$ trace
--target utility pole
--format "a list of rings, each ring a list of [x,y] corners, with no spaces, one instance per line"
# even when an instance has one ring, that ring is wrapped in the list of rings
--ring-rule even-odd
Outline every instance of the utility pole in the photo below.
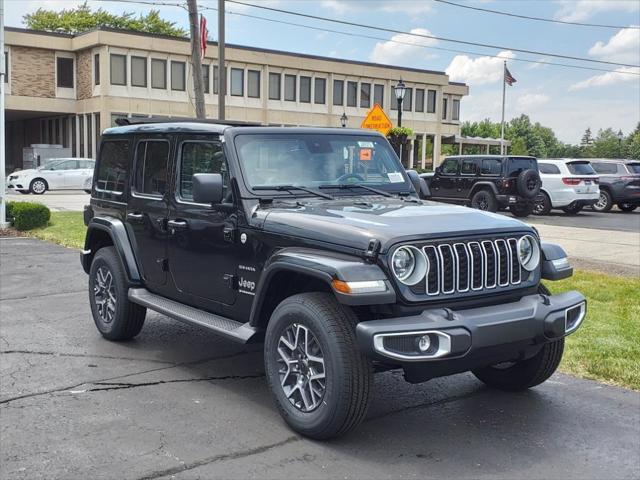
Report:
[[[225,120],[226,79],[225,58],[225,0],[218,0],[218,75],[219,79],[218,94],[218,120]]]
[[[5,141],[5,77],[7,73],[5,70],[5,53],[4,30],[4,0],[0,0],[0,228],[5,228],[9,226],[6,220],[6,183],[5,152],[6,148]]]
[[[202,71],[201,43],[197,5],[196,0],[187,0],[188,7],[191,41],[191,58],[193,78],[193,82],[196,111],[196,118],[201,119],[206,118],[205,110],[204,91],[204,85]]]
[[[501,127],[500,150],[500,155],[505,155],[504,146],[504,136],[505,126],[504,122],[505,116],[505,110],[506,88],[506,59],[503,64],[503,75],[502,82],[503,86],[502,99],[502,104]]]

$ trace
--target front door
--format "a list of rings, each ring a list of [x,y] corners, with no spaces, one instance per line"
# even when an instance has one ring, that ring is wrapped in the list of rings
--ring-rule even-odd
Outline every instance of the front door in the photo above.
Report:
[[[166,283],[167,275],[167,234],[166,225],[168,210],[167,200],[168,198],[167,185],[170,149],[170,144],[167,140],[150,138],[138,139],[135,150],[134,167],[134,174],[131,180],[131,196],[127,209],[126,218],[127,228],[131,237],[135,243],[134,247],[146,287],[152,291]]]
[[[168,226],[169,236],[168,248],[169,270],[177,291],[176,296],[180,301],[198,307],[216,311],[235,302],[237,290],[235,285],[237,268],[235,233],[237,222],[236,210],[230,207],[233,201],[229,184],[229,175],[222,143],[216,140],[185,136],[178,142],[176,156],[175,194],[170,207]],[[223,175],[225,198],[225,206],[214,206],[194,203],[192,192],[192,176],[197,173],[219,173]]]
[[[459,173],[458,160],[457,158],[446,158],[442,164],[438,172],[434,176],[431,183],[432,196],[436,198],[453,199],[457,197],[457,182]]]
[[[67,186],[69,174],[74,171],[78,161],[71,159],[63,160],[57,163],[52,163],[50,167],[43,171],[46,180],[50,189],[52,190],[68,188]]]
[[[475,182],[476,182],[479,171],[479,159],[471,157],[469,158],[462,158],[460,166],[460,176],[458,177],[457,194],[460,199],[467,199]]]

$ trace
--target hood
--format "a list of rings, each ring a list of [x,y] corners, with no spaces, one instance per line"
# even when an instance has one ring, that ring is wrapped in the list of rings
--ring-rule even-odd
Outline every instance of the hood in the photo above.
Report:
[[[505,216],[464,207],[429,201],[415,203],[393,198],[385,199],[366,197],[359,198],[350,197],[327,201],[319,201],[297,206],[281,206],[277,204],[267,208],[260,208],[256,214],[263,217],[263,227],[265,231],[347,246],[359,249],[366,249],[371,239],[380,240],[383,253],[392,245],[398,242],[506,232],[532,232],[532,228],[521,221]]]
[[[17,175],[21,176],[26,175],[30,175],[38,172],[38,170],[34,169],[25,169],[23,170],[19,170],[8,174],[8,176]]]

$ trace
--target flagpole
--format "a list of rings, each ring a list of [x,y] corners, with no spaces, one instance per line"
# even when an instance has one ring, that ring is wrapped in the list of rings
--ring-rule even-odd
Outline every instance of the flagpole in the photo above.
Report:
[[[503,155],[505,154],[504,149],[504,130],[505,108],[506,86],[506,59],[503,63],[503,79],[502,106],[501,129],[500,150],[500,154]]]

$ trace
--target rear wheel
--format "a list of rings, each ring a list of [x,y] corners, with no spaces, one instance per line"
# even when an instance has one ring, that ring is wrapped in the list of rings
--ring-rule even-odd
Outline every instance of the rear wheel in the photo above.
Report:
[[[562,209],[565,213],[569,214],[574,215],[578,213],[583,209],[583,205],[581,204],[577,204],[575,201],[567,206],[563,207]]]
[[[592,205],[592,209],[597,212],[607,212],[611,209],[613,205],[612,198],[610,194],[607,190],[602,190],[601,188],[600,193],[599,201]]]
[[[497,212],[497,201],[493,193],[487,190],[480,190],[472,196],[471,203],[471,207],[477,209],[485,211],[493,212]]]
[[[325,439],[345,434],[361,423],[367,411],[372,381],[372,369],[370,363],[358,348],[355,335],[356,318],[352,311],[340,305],[331,294],[316,292],[295,295],[284,300],[274,311],[267,328],[264,348],[266,377],[271,391],[283,418],[292,429],[301,434],[316,439]]]
[[[37,179],[32,180],[30,184],[29,190],[31,193],[41,195],[39,194],[44,194],[48,187],[47,183],[44,179],[40,178],[35,178]]]
[[[527,217],[533,212],[534,208],[534,204],[528,203],[518,204],[510,206],[510,210],[512,214],[516,217]]]
[[[617,206],[622,212],[631,212],[635,210],[638,206],[638,205],[627,203],[618,203]]]
[[[536,198],[534,205],[533,212],[531,212],[535,215],[546,215],[550,213],[552,206],[551,200],[546,192],[541,192]]]

